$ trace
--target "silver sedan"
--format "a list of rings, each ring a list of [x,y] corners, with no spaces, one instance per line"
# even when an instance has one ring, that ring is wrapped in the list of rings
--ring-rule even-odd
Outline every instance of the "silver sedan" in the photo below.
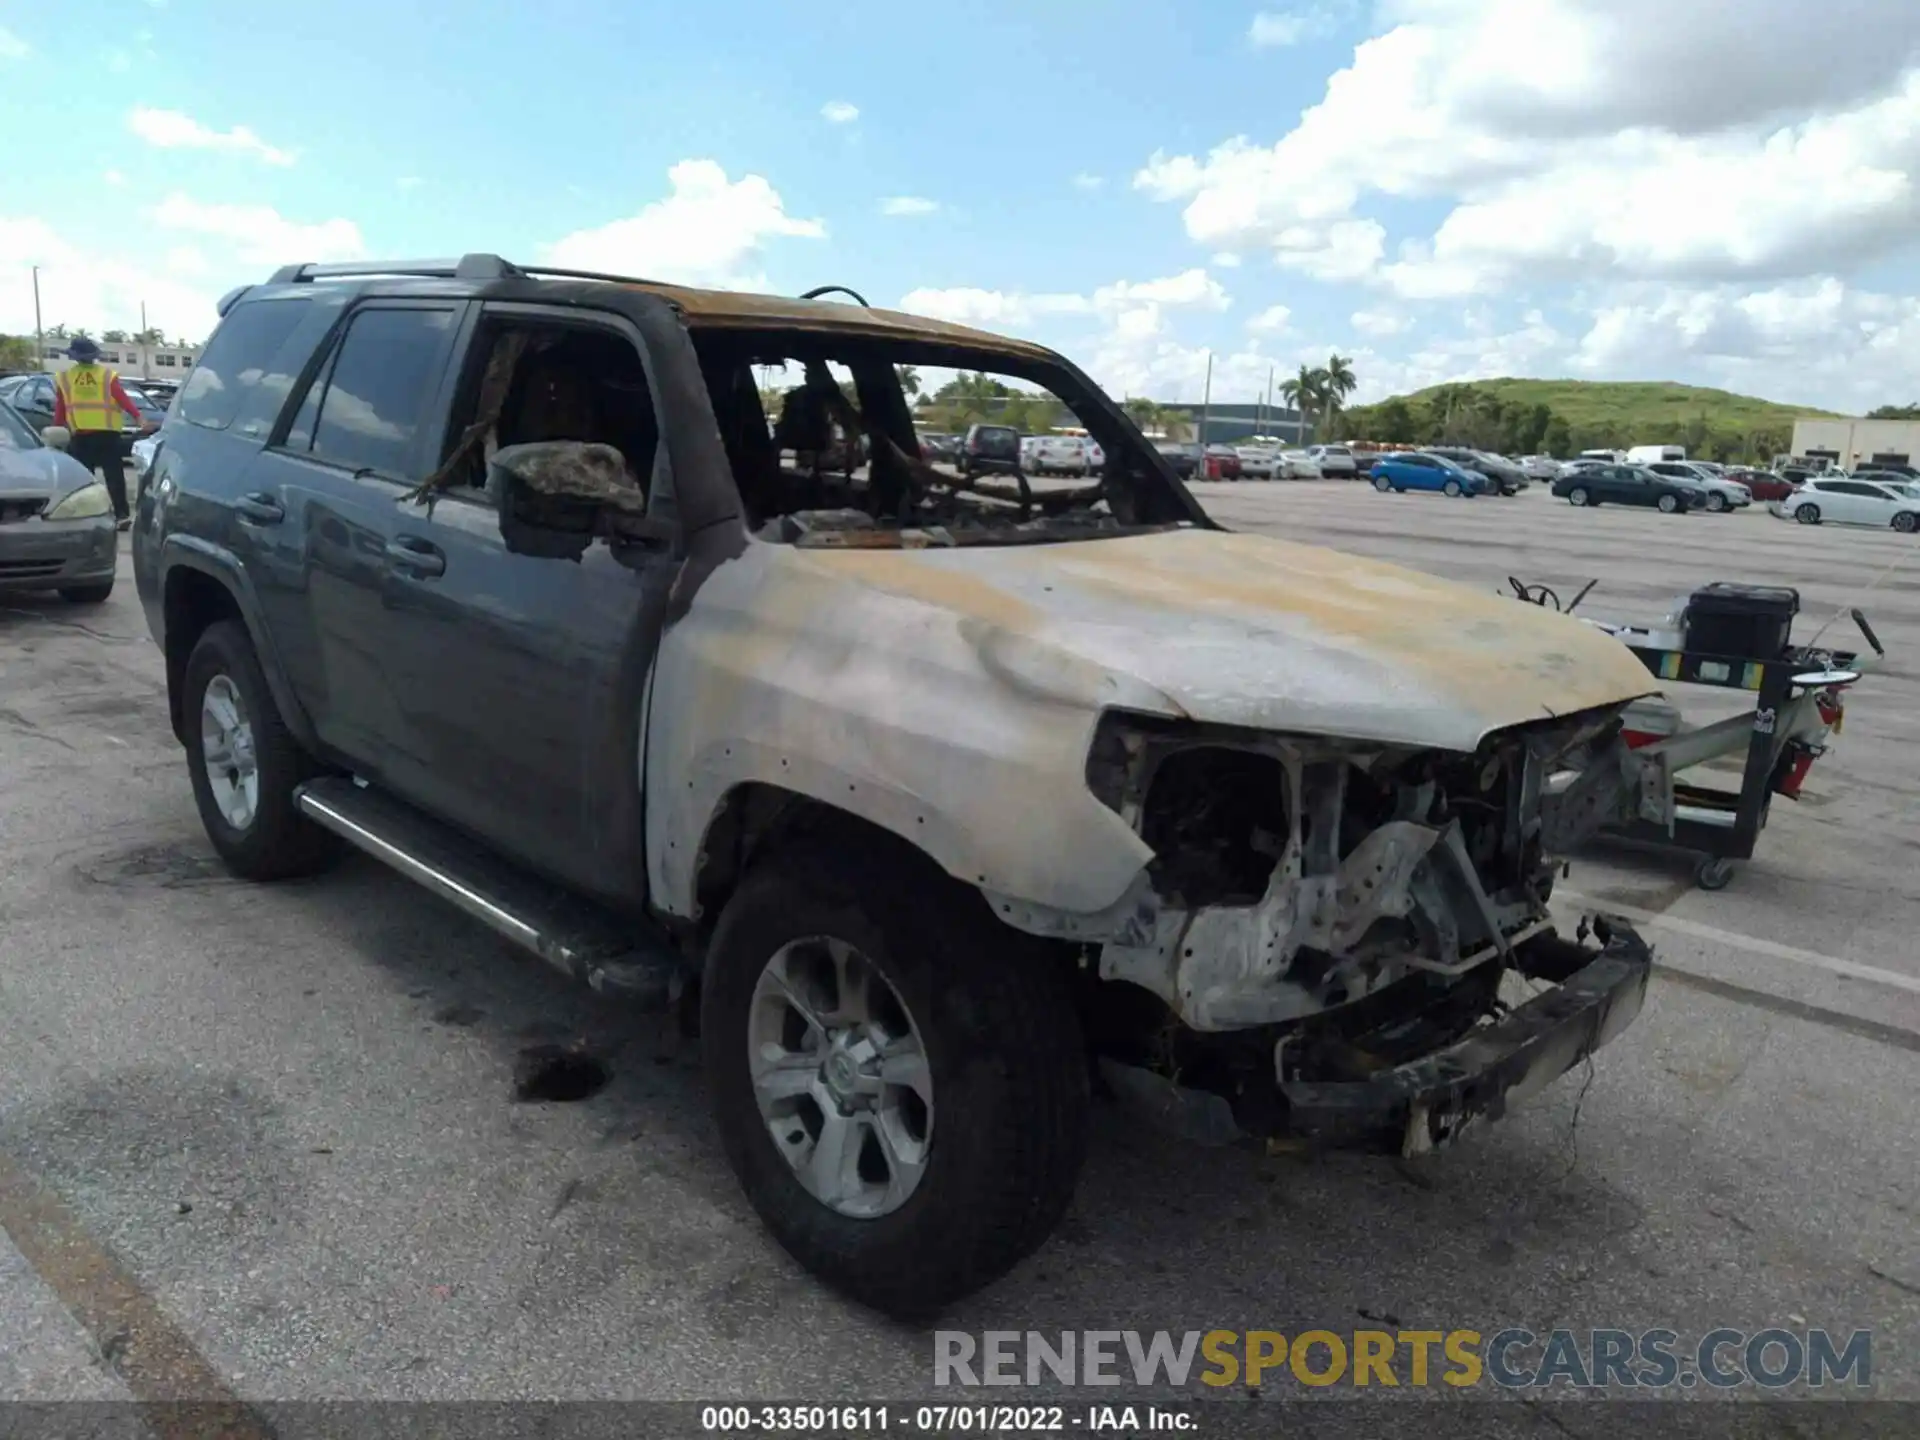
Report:
[[[0,402],[0,591],[53,590],[74,603],[97,603],[107,598],[113,585],[118,552],[116,527],[111,500],[105,485],[64,451],[67,431],[49,426],[44,439],[8,405]]]

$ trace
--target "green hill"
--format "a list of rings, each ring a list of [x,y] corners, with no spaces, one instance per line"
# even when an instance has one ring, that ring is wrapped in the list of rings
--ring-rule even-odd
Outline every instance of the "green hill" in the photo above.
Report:
[[[1506,404],[1531,407],[1542,403],[1573,428],[1604,427],[1620,432],[1620,444],[1678,442],[1680,431],[1703,415],[1709,428],[1717,432],[1738,432],[1788,426],[1797,418],[1832,416],[1833,412],[1774,402],[1717,389],[1666,382],[1616,382],[1501,378],[1470,382],[1472,390],[1489,394]],[[1410,404],[1422,402],[1453,387],[1434,386],[1405,397]]]
[[[1679,444],[1703,458],[1763,460],[1788,448],[1795,419],[1830,416],[1829,412],[1673,382],[1619,382],[1500,378],[1435,386],[1341,413],[1339,427],[1348,438],[1423,444],[1456,443],[1517,453],[1547,452],[1561,456],[1574,450],[1664,443]]]

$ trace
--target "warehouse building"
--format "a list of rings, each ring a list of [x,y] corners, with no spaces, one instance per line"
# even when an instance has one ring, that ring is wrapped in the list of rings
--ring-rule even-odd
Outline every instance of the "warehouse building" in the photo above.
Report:
[[[1840,468],[1851,471],[1874,463],[1912,465],[1920,455],[1920,420],[1821,419],[1796,421],[1793,431],[1792,455],[1814,459],[1826,459]]]

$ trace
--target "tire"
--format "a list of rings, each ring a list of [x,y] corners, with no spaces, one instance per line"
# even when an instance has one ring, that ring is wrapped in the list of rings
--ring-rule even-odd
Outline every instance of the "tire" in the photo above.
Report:
[[[63,587],[58,592],[62,599],[74,604],[98,604],[107,600],[112,592],[114,583],[111,579],[102,583],[91,585]]]
[[[1568,498],[1571,504],[1576,507],[1584,507],[1588,505],[1590,500],[1589,493],[1584,487],[1574,487],[1569,491]]]
[[[1661,512],[1670,514],[1679,513],[1682,507],[1679,501],[1673,494],[1661,494],[1656,501],[1657,507]]]
[[[187,757],[194,795],[208,837],[229,869],[244,880],[271,881],[314,873],[330,864],[342,850],[342,841],[299,814],[293,791],[322,770],[299,746],[283,724],[247,632],[237,621],[220,621],[206,628],[189,656],[183,678],[182,708],[189,734]],[[218,693],[217,711],[230,706],[246,729],[246,739],[226,744],[228,753],[253,759],[253,793],[250,810],[244,817],[231,805],[224,810],[221,795],[234,788],[231,776],[244,773],[244,762],[219,775],[210,772],[209,747],[215,723],[208,710],[209,690]]]
[[[1794,519],[1799,523],[1805,525],[1818,525],[1821,520],[1820,512],[1817,505],[1811,502],[1807,502],[1797,506],[1793,513]]]
[[[1708,495],[1706,502],[1706,509],[1713,513],[1723,513],[1727,508],[1727,501],[1723,496],[1716,492]]]
[[[1459,497],[1462,493],[1462,488],[1458,481],[1450,479],[1443,483],[1443,493],[1449,497]]]
[[[722,1145],[750,1203],[782,1246],[811,1273],[853,1298],[897,1319],[924,1320],[1003,1275],[1042,1244],[1067,1210],[1084,1156],[1090,1103],[1087,1055],[1065,973],[1045,945],[998,925],[980,896],[918,861],[880,847],[791,849],[755,867],[727,903],[710,945],[702,988],[701,1034],[708,1082]],[[798,1066],[818,1093],[792,1103],[812,1106],[811,1119],[766,1119],[750,1068],[755,1027],[764,1023],[770,996],[755,1000],[755,988],[776,963],[792,967],[790,946],[823,936],[849,947],[886,981],[923,1046],[931,1092],[923,1170],[903,1201],[872,1218],[858,1218],[816,1197],[774,1139],[774,1126],[803,1125],[787,1137],[815,1153],[826,1122],[827,1067]]]
[[[1920,528],[1920,516],[1913,512],[1901,512],[1894,517],[1891,523],[1893,529],[1902,533],[1913,533]]]
[[[1393,488],[1388,478],[1384,476],[1374,476],[1372,482],[1375,489],[1380,492],[1387,493]]]

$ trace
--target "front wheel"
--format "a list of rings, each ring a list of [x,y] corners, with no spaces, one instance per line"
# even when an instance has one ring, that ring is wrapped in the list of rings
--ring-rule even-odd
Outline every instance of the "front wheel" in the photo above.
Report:
[[[1458,481],[1450,479],[1443,484],[1443,493],[1450,497],[1459,497],[1462,493],[1462,488]]]
[[[1391,483],[1385,475],[1373,477],[1373,486],[1378,492],[1387,493],[1392,489]]]
[[[293,792],[320,770],[288,732],[274,702],[248,634],[238,622],[222,621],[209,626],[193,648],[184,671],[182,703],[188,731],[188,761],[194,797],[209,838],[229,869],[245,880],[274,880],[312,873],[326,866],[340,853],[341,841],[299,813]]]
[[[1662,494],[1657,501],[1657,507],[1661,512],[1671,514],[1680,511],[1680,502],[1673,494]]]
[[[792,849],[755,868],[727,903],[707,954],[700,1035],[721,1143],[748,1199],[777,1240],[809,1271],[856,1299],[898,1319],[925,1319],[1004,1274],[1045,1240],[1069,1205],[1085,1149],[1089,1102],[1087,1058],[1065,971],[1045,945],[998,925],[979,894],[885,849],[849,853]]]
[[[1721,513],[1727,509],[1727,502],[1724,497],[1717,493],[1712,493],[1707,497],[1706,508],[1713,513]]]
[[[1571,504],[1576,507],[1584,507],[1588,505],[1590,499],[1588,491],[1581,487],[1576,487],[1570,490],[1568,497]]]
[[[1920,516],[1913,512],[1901,512],[1892,519],[1892,528],[1902,533],[1913,533],[1920,525]]]
[[[1794,511],[1794,517],[1797,522],[1804,525],[1817,525],[1821,519],[1820,512],[1816,504],[1809,502],[1799,505]]]

